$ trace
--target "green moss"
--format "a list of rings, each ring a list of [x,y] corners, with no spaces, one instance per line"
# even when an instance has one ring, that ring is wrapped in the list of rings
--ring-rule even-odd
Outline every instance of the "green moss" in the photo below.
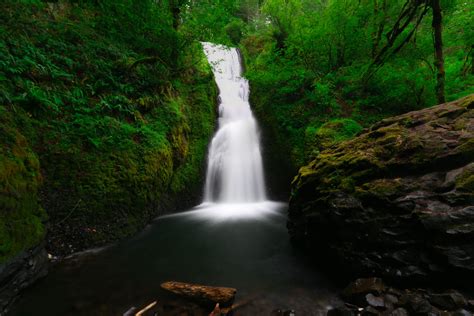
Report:
[[[389,198],[394,195],[400,192],[402,185],[400,179],[378,179],[367,183],[365,183],[360,187],[359,187],[357,191],[359,195],[363,195],[370,194],[370,196],[374,196],[380,198]]]
[[[456,149],[457,152],[464,157],[469,159],[469,158],[474,156],[474,139],[472,138],[466,140],[458,147]]]
[[[217,93],[212,73],[199,43],[192,43],[182,47],[173,28],[167,6],[142,7],[134,2],[117,5],[113,2],[104,2],[101,6],[63,3],[59,6],[27,5],[8,0],[2,8],[0,16],[6,22],[2,26],[0,52],[0,99],[6,106],[0,108],[0,119],[7,113],[16,113],[13,119],[4,124],[7,133],[0,133],[0,143],[11,147],[8,153],[0,152],[2,158],[0,172],[6,172],[8,192],[20,192],[31,209],[38,205],[36,191],[41,190],[40,203],[49,214],[52,237],[65,238],[74,242],[80,236],[79,247],[89,246],[128,235],[135,232],[180,194],[188,194],[200,182],[208,140],[213,132]],[[42,185],[11,175],[17,173],[39,176],[38,160],[44,180]],[[5,207],[20,207],[13,193],[1,197]],[[16,139],[15,130],[21,130],[25,144],[15,147]],[[23,246],[34,242],[21,241],[21,233],[8,233]],[[37,231],[35,221],[23,214],[26,223]],[[17,161],[26,149],[34,158]],[[39,240],[38,234],[30,233],[28,238]],[[180,44],[178,57],[173,55],[173,50]],[[127,10],[136,5],[142,11]],[[6,219],[0,226],[10,225]],[[6,228],[2,228],[1,236],[5,236]],[[35,149],[33,153],[26,143]]]
[[[456,189],[462,191],[473,193],[474,193],[474,164],[470,164],[456,177],[455,181]]]
[[[470,95],[460,100],[459,106],[468,108],[469,109],[473,109],[474,107],[474,95]]]
[[[362,127],[355,121],[351,119],[334,119],[322,125],[318,128],[312,125],[307,126],[305,130],[305,145],[306,155],[310,157],[315,157],[321,151],[331,146],[346,140],[350,139],[362,130]]]
[[[22,251],[28,249],[40,243],[45,233],[45,228],[43,224],[46,218],[45,212],[40,206],[37,199],[38,188],[41,182],[38,158],[32,151],[24,136],[15,128],[10,114],[5,107],[0,106],[0,134],[3,141],[0,151],[0,264]]]

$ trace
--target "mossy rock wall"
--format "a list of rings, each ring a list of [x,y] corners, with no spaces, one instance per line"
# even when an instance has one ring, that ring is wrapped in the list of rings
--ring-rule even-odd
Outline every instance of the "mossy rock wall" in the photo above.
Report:
[[[461,283],[474,273],[474,191],[472,186],[474,158],[474,95],[456,101],[382,120],[355,138],[322,151],[312,162],[301,168],[292,185],[288,224],[290,235],[295,243],[306,247],[313,254],[324,248],[334,261],[342,263],[347,270],[367,275],[372,274],[393,278],[436,280],[436,276]]]
[[[135,233],[154,217],[196,203],[200,196],[207,145],[214,130],[217,98],[217,90],[210,67],[199,43],[187,43],[175,54],[171,48],[178,45],[179,34],[172,26],[167,6],[158,4],[146,18],[159,20],[150,30],[146,24],[150,22],[141,16],[147,12],[122,12],[129,3],[117,5],[110,1],[99,6],[86,2],[34,3],[9,0],[1,4],[0,19],[5,22],[0,26],[0,122],[1,126],[0,173],[1,180],[0,213],[0,260],[6,261],[22,251],[39,243],[47,232],[47,248],[54,255],[66,255],[85,248],[97,246]],[[118,15],[110,17],[109,10],[120,10]]]
[[[107,242],[133,234],[153,218],[197,203],[200,198],[207,146],[214,129],[215,112],[217,91],[209,68],[195,69],[188,82],[180,84],[171,98],[163,106],[172,107],[174,111],[164,110],[173,117],[164,123],[160,112],[147,117],[147,125],[152,129],[154,124],[167,124],[166,133],[158,142],[153,143],[132,139],[131,145],[113,150],[102,150],[95,148],[88,150],[80,150],[76,153],[48,151],[40,154],[46,184],[42,188],[42,203],[51,216],[48,244],[52,251],[63,255],[86,247],[97,246]]]
[[[31,148],[27,140],[13,124],[10,115],[3,106],[0,106],[0,137],[2,145],[0,149],[0,264],[21,251],[36,246],[44,238],[46,214],[38,202],[38,190],[41,184],[41,177],[38,158]]]

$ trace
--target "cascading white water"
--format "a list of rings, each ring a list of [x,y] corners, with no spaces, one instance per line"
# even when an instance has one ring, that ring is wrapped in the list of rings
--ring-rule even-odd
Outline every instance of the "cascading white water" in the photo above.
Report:
[[[264,179],[257,123],[251,111],[249,101],[249,85],[247,80],[241,77],[242,71],[240,59],[236,49],[210,43],[203,43],[204,50],[208,60],[212,67],[220,94],[218,130],[212,140],[209,151],[204,202],[225,203],[242,203],[261,202],[266,200]]]

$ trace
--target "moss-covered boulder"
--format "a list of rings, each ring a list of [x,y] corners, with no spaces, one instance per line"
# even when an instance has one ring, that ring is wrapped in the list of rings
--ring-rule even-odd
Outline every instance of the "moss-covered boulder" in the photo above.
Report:
[[[448,276],[452,273],[474,273],[474,108],[474,94],[456,101],[382,120],[355,138],[323,151],[309,164],[301,168],[292,185],[288,226],[292,240],[308,247],[312,253],[323,246],[338,260],[355,271],[397,278],[402,277],[421,278],[435,274]]]

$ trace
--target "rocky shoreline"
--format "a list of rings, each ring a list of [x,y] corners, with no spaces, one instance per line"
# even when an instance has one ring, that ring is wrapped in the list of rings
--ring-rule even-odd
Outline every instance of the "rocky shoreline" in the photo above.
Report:
[[[56,224],[49,224],[46,237],[46,248],[49,254],[57,260],[88,250],[106,246],[124,238],[124,236],[117,236],[115,231],[117,227],[121,227],[126,225],[127,218],[118,216],[114,219],[114,223],[103,223],[91,225],[77,223],[74,225],[66,221]],[[174,196],[163,196],[161,205],[151,206],[147,218],[143,218],[139,226],[144,227],[156,218],[156,217],[174,213],[191,208],[199,203],[202,194],[200,187],[196,186],[195,188],[190,189],[185,193]],[[132,235],[137,232],[131,232],[128,237]]]
[[[37,280],[43,277],[47,274],[48,264],[49,262],[47,253],[45,249],[45,244],[43,243],[33,248],[22,252],[8,262],[0,265],[0,315],[6,315],[10,307],[18,297],[20,291],[31,285]]]
[[[391,315],[395,316],[416,315],[471,316],[474,312],[474,300],[468,298],[460,292],[452,289],[443,291],[435,290],[427,288],[410,288],[402,289],[386,285],[381,278],[366,278],[362,279],[358,279],[351,283],[342,291],[341,296],[345,303],[345,305],[328,311],[328,316],[375,315]]]
[[[26,251],[23,251],[14,258],[0,265],[0,316],[7,315],[9,309],[15,301],[22,290],[33,284],[39,279],[47,275],[50,262],[57,262],[89,252],[101,247],[105,247],[119,240],[115,238],[94,239],[88,238],[87,234],[92,233],[83,226],[72,226],[65,223],[54,227],[48,227],[47,235],[44,242]],[[197,202],[200,198],[200,192],[197,188],[192,192],[186,194],[186,199],[177,196],[173,197],[167,197],[163,204],[159,206],[156,210],[155,216],[150,215],[150,218],[143,222],[143,226],[145,226],[158,216],[174,213],[197,204]],[[94,228],[95,231],[107,232],[113,228],[113,225],[105,224],[103,226]]]

